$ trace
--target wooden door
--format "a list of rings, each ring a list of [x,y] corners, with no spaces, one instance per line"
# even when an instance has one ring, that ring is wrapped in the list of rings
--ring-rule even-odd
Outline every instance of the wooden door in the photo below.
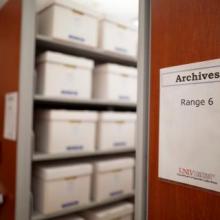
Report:
[[[160,68],[213,59],[220,58],[220,0],[152,0],[152,20],[151,77],[151,88],[150,129],[150,148],[149,171],[149,220],[216,220],[220,219],[220,194],[197,188],[181,184],[163,181],[158,178],[158,135],[159,113],[159,72]]]
[[[0,191],[4,196],[4,202],[3,206],[0,206],[0,220],[15,220],[16,182],[16,165],[17,145],[17,141],[11,141],[4,139],[3,135],[4,113],[4,102],[5,94],[11,92],[18,91],[19,80],[20,50],[20,42],[21,20],[21,4],[20,0],[9,0],[7,4],[0,10]]]

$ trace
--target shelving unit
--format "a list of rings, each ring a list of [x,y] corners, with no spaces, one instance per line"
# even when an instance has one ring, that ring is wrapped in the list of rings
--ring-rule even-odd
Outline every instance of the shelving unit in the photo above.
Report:
[[[134,198],[134,194],[132,193],[133,194],[128,194],[120,196],[119,196],[116,198],[107,200],[100,202],[91,202],[90,204],[82,206],[79,206],[72,209],[70,209],[63,211],[51,214],[45,215],[38,213],[34,213],[31,219],[32,220],[47,220],[53,218],[59,217],[78,212],[102,206],[107,205],[125,200],[132,199]]]
[[[54,39],[45,36],[37,35],[36,38],[36,53],[38,54],[44,51],[50,50],[83,57],[89,58],[95,60],[96,63],[103,63],[107,62],[114,63],[136,67],[137,65],[137,60],[133,57],[128,56],[106,51],[100,49],[82,45],[74,43],[65,42],[60,40]],[[34,109],[41,108],[46,108],[53,109],[51,108],[74,109],[101,110],[132,111],[136,111],[136,103],[128,102],[113,101],[93,99],[77,99],[57,97],[47,97],[39,95],[35,95],[33,101],[34,105]],[[101,152],[73,153],[51,154],[37,153],[33,153],[32,160],[32,164],[40,163],[44,163],[78,159],[96,159],[98,160],[104,157],[112,157],[132,155],[135,156],[135,151],[137,150],[130,148],[132,149],[124,149]],[[83,206],[78,206],[74,208],[51,214],[45,215],[39,213],[33,212],[31,220],[47,220],[53,218],[67,215],[93,208],[118,202],[129,199],[134,199],[134,193],[131,194],[119,196],[113,199],[106,200],[102,202],[91,202],[90,204]]]
[[[77,212],[125,200],[130,200],[135,202],[135,220],[146,219],[146,202],[147,188],[146,184],[147,162],[147,150],[149,133],[147,125],[149,120],[148,115],[148,104],[150,83],[149,82],[149,60],[148,53],[149,49],[150,11],[150,1],[140,0],[140,6],[139,53],[138,64],[139,68],[138,83],[138,90],[139,95],[137,103],[120,102],[101,100],[66,99],[55,97],[44,97],[37,95],[33,95],[35,74],[34,71],[36,62],[35,57],[41,53],[48,50],[94,59],[96,64],[105,63],[115,63],[130,66],[137,67],[137,59],[132,57],[78,44],[66,42],[48,37],[39,35],[36,36],[36,8],[35,1],[25,0],[20,1],[9,1],[4,10],[10,13],[3,13],[7,24],[11,22],[12,15],[16,14],[19,22],[15,22],[11,25],[7,25],[5,30],[9,37],[4,39],[6,44],[1,46],[8,51],[11,48],[10,52],[3,56],[7,67],[2,81],[1,92],[2,97],[10,92],[14,92],[18,95],[17,116],[17,135],[16,140],[10,141],[2,140],[2,145],[4,160],[2,160],[1,167],[5,172],[2,173],[2,189],[6,189],[2,193],[5,198],[3,208],[3,215],[10,219],[23,220],[46,220],[55,217],[68,215]],[[52,163],[65,160],[83,160],[114,156],[118,155],[131,155],[136,158],[135,171],[135,190],[134,194],[120,196],[114,199],[99,203],[91,202],[89,205],[78,207],[49,215],[43,215],[32,210],[33,205],[32,188],[32,172],[35,164],[46,163]],[[125,150],[76,154],[68,154],[53,155],[41,154],[33,152],[32,144],[33,138],[34,111],[39,108],[52,109],[52,108],[77,109],[84,109],[101,111],[105,110],[128,111],[137,111],[138,117],[137,125],[138,129],[137,134],[137,143],[136,150],[131,149]],[[10,69],[12,56],[14,60],[15,69]],[[10,166],[4,167],[9,164]],[[3,118],[3,112],[1,114]]]

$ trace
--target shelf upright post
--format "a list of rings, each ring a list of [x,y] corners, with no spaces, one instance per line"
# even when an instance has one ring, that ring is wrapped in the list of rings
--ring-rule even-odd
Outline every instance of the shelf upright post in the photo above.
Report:
[[[35,43],[35,0],[21,0],[22,7],[21,14],[22,18],[21,25],[21,32],[20,63],[19,86],[19,96],[18,119],[18,135],[17,158],[17,162],[16,166],[17,171],[16,184],[16,203],[15,220],[30,220],[31,213],[32,209],[31,204],[31,180],[32,158],[32,133],[33,111],[34,72],[34,65]]]
[[[139,0],[139,41],[138,64],[138,98],[137,113],[138,117],[137,132],[137,140],[136,163],[136,171],[135,184],[136,188],[135,195],[135,220],[148,220],[147,210],[148,204],[147,205],[148,189],[147,181],[148,177],[148,159],[149,151],[148,153],[149,131],[149,110],[150,88],[150,44],[151,10],[151,0]]]

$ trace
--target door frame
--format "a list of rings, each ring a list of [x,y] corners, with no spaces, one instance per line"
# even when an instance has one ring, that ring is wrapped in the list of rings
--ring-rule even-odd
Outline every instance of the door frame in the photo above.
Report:
[[[31,218],[30,214],[32,210],[31,195],[29,190],[31,186],[31,176],[32,150],[30,147],[32,140],[32,132],[33,98],[33,93],[29,92],[34,90],[34,68],[35,40],[35,26],[36,28],[35,13],[36,6],[34,0],[22,0],[22,21],[21,38],[20,61],[19,95],[18,136],[17,165],[16,201],[16,211],[15,220],[30,220]],[[148,220],[148,179],[149,137],[149,124],[150,90],[150,68],[151,16],[151,0],[139,0],[139,38],[138,61],[138,95],[137,112],[138,116],[137,123],[137,146],[136,155],[135,194],[135,220]]]

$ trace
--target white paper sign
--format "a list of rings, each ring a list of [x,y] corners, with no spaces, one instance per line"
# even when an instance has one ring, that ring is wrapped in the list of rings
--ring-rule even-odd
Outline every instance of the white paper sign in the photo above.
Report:
[[[220,192],[220,59],[210,61],[185,65],[161,69],[160,74],[160,112],[159,145],[159,177],[166,179],[196,186]]]
[[[5,99],[5,107],[4,124],[4,138],[10,140],[16,140],[17,132],[17,107],[18,93],[16,92],[12,92],[14,93],[10,93],[6,94]]]

